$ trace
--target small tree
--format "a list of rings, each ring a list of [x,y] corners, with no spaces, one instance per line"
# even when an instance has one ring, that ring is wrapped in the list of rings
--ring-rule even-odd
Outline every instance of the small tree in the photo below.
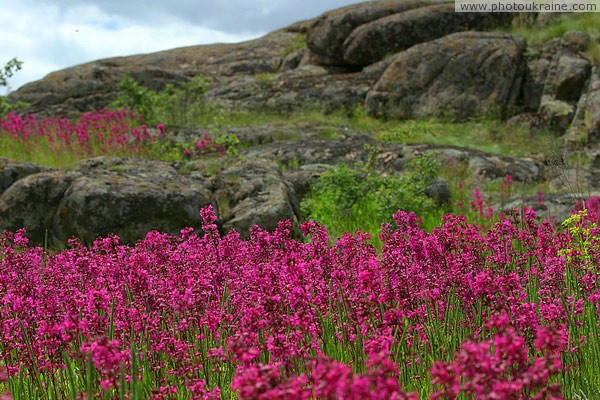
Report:
[[[18,58],[13,58],[6,63],[3,68],[0,69],[0,87],[7,87],[8,91],[10,91],[10,87],[8,83],[8,79],[12,77],[15,73],[21,69],[23,62],[17,59]],[[9,103],[5,96],[0,96],[0,118],[4,118],[9,112],[21,112],[27,108],[29,104],[24,102],[18,101],[15,103]]]
[[[2,70],[0,70],[0,86],[8,87],[8,79],[12,77],[15,73],[21,69],[23,62],[17,59],[18,58],[13,58],[7,62]]]

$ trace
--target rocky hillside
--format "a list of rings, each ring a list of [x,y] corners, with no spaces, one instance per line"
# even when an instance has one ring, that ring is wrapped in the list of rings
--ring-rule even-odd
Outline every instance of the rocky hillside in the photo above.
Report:
[[[10,94],[9,101],[29,101],[31,112],[43,115],[70,115],[107,106],[118,94],[118,83],[126,74],[145,87],[158,90],[170,83],[184,83],[202,75],[216,82],[204,96],[204,101],[231,109],[291,111],[317,107],[326,110],[351,110],[361,105],[369,115],[383,119],[404,119],[439,117],[458,122],[497,114],[511,124],[548,127],[563,137],[564,151],[583,151],[590,161],[585,170],[576,172],[590,193],[600,190],[600,69],[586,53],[591,38],[584,32],[568,32],[558,39],[532,46],[519,36],[496,32],[510,25],[517,14],[454,13],[454,2],[411,0],[365,2],[337,9],[245,43],[186,47],[152,54],[105,59],[57,71]],[[345,132],[342,138],[323,139],[313,133],[319,126],[297,126],[292,129],[301,142],[279,140],[269,126],[248,127],[236,133],[253,145],[242,153],[243,160],[207,178],[201,163],[191,167],[146,160],[92,159],[67,170],[47,170],[37,166],[6,160],[0,165],[0,226],[14,229],[24,225],[40,241],[48,230],[59,241],[74,235],[89,237],[110,232],[120,233],[127,240],[134,240],[153,228],[170,231],[198,223],[197,209],[207,203],[218,205],[222,227],[245,230],[256,222],[270,229],[281,218],[299,219],[298,201],[317,176],[336,162],[366,158],[364,145],[374,139],[363,132]],[[472,175],[491,180],[509,174],[523,182],[550,182],[547,160],[531,157],[520,159],[459,148],[436,147],[442,158],[462,160]],[[387,144],[379,146],[378,167],[386,171],[401,171],[405,159],[427,150],[431,146]],[[574,202],[549,196],[545,207],[563,216]],[[293,160],[296,166],[284,172],[274,164]]]

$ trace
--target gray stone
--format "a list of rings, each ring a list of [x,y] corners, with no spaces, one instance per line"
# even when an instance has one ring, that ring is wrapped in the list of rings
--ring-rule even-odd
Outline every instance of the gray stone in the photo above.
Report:
[[[591,69],[591,65],[589,61],[581,57],[567,54],[559,58],[557,69],[557,76],[555,84],[555,99],[569,102],[576,102],[580,97],[583,89],[589,77]]]
[[[524,206],[534,210],[538,219],[543,220],[549,219],[556,224],[559,224],[570,216],[577,203],[589,198],[590,196],[599,196],[600,192],[593,192],[593,193],[543,194],[541,201],[536,196],[532,196],[523,198],[513,198],[502,204],[497,204],[493,205],[495,209],[506,211],[513,209],[519,209]]]
[[[78,112],[103,108],[116,98],[118,91],[118,82],[126,75],[131,75],[139,84],[152,89],[160,89],[169,83],[183,83],[199,76],[211,77],[218,81],[223,77],[238,75],[252,75],[277,72],[281,64],[286,47],[303,33],[284,30],[278,30],[257,39],[241,43],[204,45],[185,47],[147,54],[105,59],[79,65],[54,72],[40,80],[25,85],[9,95],[9,101],[25,101],[31,103],[29,112],[50,116],[76,116]]]
[[[548,96],[543,96],[540,105],[540,114],[542,123],[553,131],[563,133],[569,126],[574,114],[574,107],[570,104],[564,101],[554,99]]]
[[[354,29],[362,25],[386,16],[431,4],[431,2],[415,0],[403,1],[395,1],[385,0],[383,1],[358,3],[330,11],[317,18],[312,26],[308,29],[307,40],[308,46],[314,54],[318,55],[321,64],[346,64],[344,57],[344,42]]]
[[[426,43],[415,46],[394,56],[388,68],[367,96],[365,104],[369,115],[386,118],[399,118],[403,119],[436,116],[441,116],[457,120],[461,120],[490,113],[501,113],[514,102],[520,86],[522,75],[521,61],[524,48],[524,41],[516,36],[490,33],[467,32],[454,34]]]
[[[65,192],[73,181],[82,176],[78,172],[59,170],[59,171],[43,172],[29,175],[13,183],[0,197],[0,229],[14,231],[23,228],[27,230],[29,236],[35,243],[42,244],[53,241],[53,222],[59,205]]]
[[[319,177],[324,173],[331,169],[333,165],[327,164],[305,164],[296,169],[288,169],[284,171],[284,177],[291,184],[298,199],[304,198],[308,193],[312,185],[315,184]]]
[[[30,163],[12,160],[0,157],[0,195],[15,182],[29,175],[47,170],[47,169],[32,163]]]
[[[456,13],[454,2],[446,3],[429,5],[393,14],[364,24],[353,30],[343,43],[344,52],[343,58],[346,63],[356,65],[365,66],[381,60],[388,56],[411,47],[417,44],[426,42],[457,32],[472,30],[486,30],[509,25],[513,15],[504,13]]]
[[[442,178],[437,178],[425,191],[426,196],[434,200],[437,205],[442,207],[451,205],[452,196],[451,195],[450,184]]]
[[[579,31],[568,31],[562,36],[561,43],[562,45],[571,49],[575,51],[585,51],[590,42],[591,39],[588,33]]]
[[[101,158],[83,161],[75,171],[56,171],[33,174],[16,182],[0,196],[0,227],[12,230],[25,227],[34,241],[42,244],[47,234],[52,243],[63,243],[73,235],[88,241],[111,232],[117,234],[127,243],[144,237],[147,232],[155,229],[176,234],[180,229],[190,226],[200,227],[199,209],[210,203],[211,199],[207,181],[183,177],[168,163],[146,160]]]
[[[287,183],[275,164],[262,160],[241,162],[223,171],[211,180],[211,186],[215,200],[218,216],[225,231],[232,229],[236,230],[246,238],[250,228],[255,225],[267,230],[275,230],[279,221],[287,219],[292,221],[294,225],[298,226],[299,207],[292,187]]]

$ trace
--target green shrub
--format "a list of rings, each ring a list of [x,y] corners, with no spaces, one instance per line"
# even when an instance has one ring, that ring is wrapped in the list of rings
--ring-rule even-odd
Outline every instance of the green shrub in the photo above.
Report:
[[[199,77],[188,83],[178,86],[167,84],[164,89],[158,92],[146,88],[140,85],[129,76],[125,76],[119,84],[120,95],[109,107],[118,108],[126,107],[143,116],[145,121],[149,125],[155,125],[159,123],[163,123],[173,126],[186,127],[197,120],[199,114],[210,114],[214,117],[217,113],[211,112],[210,107],[203,100],[203,96],[212,84],[212,79],[204,77]]]
[[[407,172],[403,175],[383,175],[367,165],[358,170],[345,165],[338,165],[321,175],[301,204],[301,208],[305,218],[319,221],[326,226],[333,239],[345,232],[352,232],[359,228],[369,231],[375,242],[378,243],[377,235],[382,222],[392,222],[392,215],[399,210],[414,211],[426,221],[432,221],[438,217],[441,213],[434,201],[425,195],[425,190],[438,177],[439,165],[433,155],[429,154],[414,158],[408,165]]]
[[[151,124],[155,121],[156,115],[156,110],[158,106],[158,97],[157,93],[140,85],[132,78],[127,74],[119,83],[118,88],[120,92],[119,97],[109,106],[112,108],[127,108],[144,117],[146,123]]]
[[[6,87],[10,90],[8,79],[12,77],[15,73],[21,69],[23,62],[15,58],[9,60],[1,70],[0,68],[0,87]],[[29,105],[28,103],[19,101],[15,103],[9,103],[5,96],[0,96],[0,119],[5,117],[9,112],[19,113],[25,110]]]
[[[13,103],[9,103],[5,96],[0,96],[0,119],[5,118],[8,113],[12,112],[18,114],[22,113],[29,107],[29,103],[24,102],[20,101]]]

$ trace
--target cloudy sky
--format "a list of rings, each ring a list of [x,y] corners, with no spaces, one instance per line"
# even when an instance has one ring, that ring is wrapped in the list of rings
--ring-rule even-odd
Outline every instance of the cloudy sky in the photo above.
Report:
[[[66,67],[102,58],[151,52],[189,45],[223,42],[237,42],[254,38],[299,20],[316,16],[330,9],[357,2],[358,0],[56,0],[0,0],[0,68],[13,56],[24,62],[23,67],[10,81],[11,89],[15,90],[23,84],[40,78],[53,71]],[[5,92],[0,87],[0,95]]]

